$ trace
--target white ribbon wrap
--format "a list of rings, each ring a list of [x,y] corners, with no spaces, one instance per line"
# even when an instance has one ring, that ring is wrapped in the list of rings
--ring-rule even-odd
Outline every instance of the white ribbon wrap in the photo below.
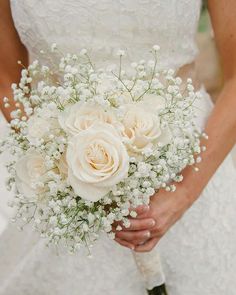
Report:
[[[142,275],[147,289],[150,290],[165,283],[165,276],[162,267],[159,253],[157,247],[155,247],[152,251],[144,253],[141,253],[133,252],[134,257],[138,267]]]

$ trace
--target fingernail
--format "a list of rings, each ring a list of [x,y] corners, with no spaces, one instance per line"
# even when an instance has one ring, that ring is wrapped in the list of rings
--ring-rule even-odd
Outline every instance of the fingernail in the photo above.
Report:
[[[149,231],[144,234],[144,235],[146,238],[150,238],[151,234]]]
[[[150,223],[149,223],[151,227],[155,226],[156,223],[155,220],[151,219],[153,220],[150,220]]]

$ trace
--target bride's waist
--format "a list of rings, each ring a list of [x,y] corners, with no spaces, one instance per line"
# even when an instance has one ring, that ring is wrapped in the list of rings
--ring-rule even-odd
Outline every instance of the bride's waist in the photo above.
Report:
[[[191,62],[193,63],[186,64],[181,67],[180,68],[176,70],[176,75],[182,79],[184,83],[185,82],[186,82],[188,78],[191,78],[193,82],[193,87],[194,85],[195,90],[200,90],[201,86],[202,86],[199,79],[197,75],[196,67],[196,63],[195,62]]]

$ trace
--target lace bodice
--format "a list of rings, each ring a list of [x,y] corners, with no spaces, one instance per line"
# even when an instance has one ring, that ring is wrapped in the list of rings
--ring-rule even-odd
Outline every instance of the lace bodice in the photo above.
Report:
[[[47,0],[11,0],[13,17],[18,31],[23,42],[28,48],[31,58],[38,58],[40,49],[47,50],[53,42],[57,43],[62,51],[67,52],[75,52],[84,47],[90,50],[93,59],[99,62],[111,62],[118,48],[126,49],[128,55],[127,60],[138,61],[149,56],[149,49],[155,44],[161,45],[160,62],[160,67],[178,68],[183,65],[190,62],[194,59],[197,52],[195,41],[195,35],[198,22],[201,3],[201,0],[109,0],[59,0],[55,1]]]

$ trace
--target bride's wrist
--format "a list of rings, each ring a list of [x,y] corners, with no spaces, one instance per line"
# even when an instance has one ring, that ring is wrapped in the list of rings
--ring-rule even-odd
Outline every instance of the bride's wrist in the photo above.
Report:
[[[178,194],[184,203],[187,209],[192,206],[193,203],[197,200],[201,193],[204,187],[200,184],[202,183],[196,181],[196,173],[199,173],[194,171],[192,167],[187,167],[184,172],[183,174],[184,178],[182,182],[181,182],[177,184],[176,185],[177,192],[179,190]]]

